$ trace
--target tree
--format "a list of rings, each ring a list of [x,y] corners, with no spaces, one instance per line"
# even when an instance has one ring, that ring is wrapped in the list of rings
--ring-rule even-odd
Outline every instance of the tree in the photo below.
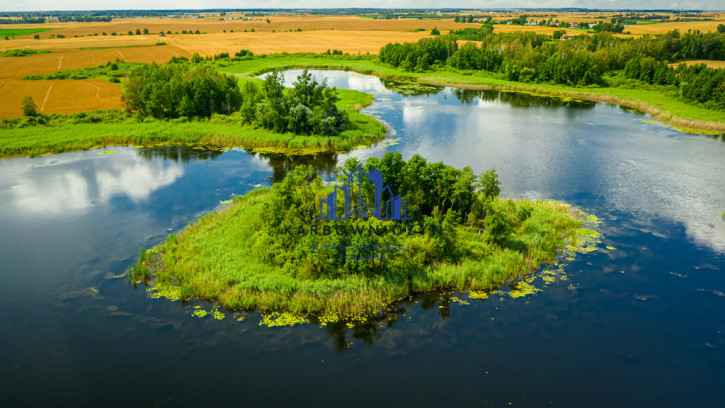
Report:
[[[149,35],[149,30],[146,28],[143,29],[143,34],[147,35],[148,33]]]
[[[245,121],[276,132],[291,132],[297,134],[335,135],[344,129],[349,122],[346,112],[339,110],[336,104],[339,100],[336,94],[336,90],[328,88],[325,81],[318,83],[306,69],[297,79],[292,88],[285,94],[282,74],[278,72],[273,72],[266,77],[262,89],[263,98],[253,107],[245,102],[242,108],[242,116]],[[253,87],[246,88],[242,100],[253,100],[259,97]]]
[[[34,39],[40,39],[40,38],[39,34],[35,34],[34,37]]]
[[[137,28],[135,32],[136,35],[140,35],[141,33],[140,29]]]
[[[490,214],[486,216],[485,221],[487,228],[488,239],[492,242],[502,247],[506,245],[513,230],[513,221],[504,213],[491,209]]]
[[[36,105],[34,101],[31,96],[27,96],[23,99],[22,104],[22,111],[24,116],[27,117],[35,117],[37,114]]]
[[[192,117],[208,117],[214,114],[230,114],[239,109],[242,103],[242,97],[235,78],[218,72],[210,67],[193,68],[185,62],[172,62],[161,66],[153,64],[136,68],[131,74],[124,87],[124,101],[128,111],[139,111],[141,115],[159,118],[177,118],[181,116]]]
[[[721,24],[720,23],[717,27],[717,31],[720,33],[725,33],[725,25]]]
[[[436,36],[440,35],[440,31],[436,28],[438,27],[434,27],[431,31],[431,35],[435,35]]]
[[[495,169],[490,169],[480,175],[478,183],[479,191],[483,196],[486,200],[490,201],[499,196],[500,192],[500,183],[498,179],[498,175]]]

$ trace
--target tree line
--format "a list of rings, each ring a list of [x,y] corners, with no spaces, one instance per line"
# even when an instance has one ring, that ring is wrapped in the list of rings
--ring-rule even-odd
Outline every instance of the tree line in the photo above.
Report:
[[[191,118],[206,118],[216,114],[228,115],[238,112],[243,123],[282,133],[287,132],[304,135],[335,135],[346,128],[349,123],[347,113],[337,107],[338,98],[336,89],[327,87],[326,82],[318,83],[306,69],[288,91],[284,86],[283,75],[277,71],[269,74],[260,87],[255,81],[248,81],[240,88],[235,77],[218,72],[211,66],[196,67],[184,59],[180,58],[163,65],[154,64],[138,66],[130,73],[122,91],[127,112],[137,112],[142,116],[160,119]],[[246,49],[237,54],[246,55]]]
[[[683,63],[675,68],[650,57],[643,58],[634,58],[627,63],[623,72],[627,78],[635,79],[650,84],[668,86],[677,91],[682,98],[689,102],[698,102],[711,109],[725,110],[725,69],[717,69],[709,68],[705,64],[687,65]]]
[[[480,44],[468,43],[458,46],[457,39],[468,39],[466,30],[455,30],[449,35],[422,39],[416,43],[388,44],[381,48],[379,55],[380,61],[410,71],[421,71],[447,66],[464,70],[483,70],[502,74],[505,79],[516,81],[553,83],[574,86],[597,85],[606,86],[603,75],[624,73],[627,78],[641,79],[648,83],[676,87],[685,100],[699,102],[722,110],[721,88],[724,83],[722,69],[712,69],[704,66],[671,68],[668,63],[692,59],[725,60],[725,34],[720,32],[704,33],[693,30],[681,35],[677,30],[658,36],[646,36],[638,38],[620,38],[607,33],[577,36],[570,39],[557,41],[548,35],[529,32],[520,32],[493,34],[484,25],[481,29]]]
[[[23,17],[19,19],[0,19],[0,24],[40,24],[45,23],[45,17]]]
[[[103,16],[99,16],[87,14],[83,15],[71,15],[73,14],[65,15],[66,14],[57,16],[57,21],[60,22],[111,22],[113,18],[109,15]]]

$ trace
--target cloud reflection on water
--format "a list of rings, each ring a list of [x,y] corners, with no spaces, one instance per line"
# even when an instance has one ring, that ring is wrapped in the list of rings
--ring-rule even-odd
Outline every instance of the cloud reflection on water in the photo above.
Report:
[[[149,161],[138,156],[134,151],[125,150],[114,154],[112,158],[108,156],[101,156],[78,160],[66,158],[47,160],[42,164],[31,166],[20,166],[22,172],[14,178],[15,184],[9,187],[9,191],[14,198],[13,202],[17,209],[24,212],[57,214],[61,212],[78,211],[109,200],[113,197],[126,197],[135,203],[148,199],[153,192],[174,182],[185,173],[183,165],[169,162]]]

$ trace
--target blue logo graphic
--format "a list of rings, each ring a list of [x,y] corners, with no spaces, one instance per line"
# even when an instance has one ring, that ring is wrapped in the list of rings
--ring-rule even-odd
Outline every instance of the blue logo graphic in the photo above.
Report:
[[[370,214],[381,220],[411,220],[406,215],[407,203],[398,195],[394,196],[389,186],[383,185],[383,175],[373,166],[370,172],[365,172],[359,164],[348,176],[348,184],[342,187],[335,186],[335,190],[329,194],[326,200],[320,199],[320,217],[316,220],[347,220],[354,214],[365,220]],[[366,203],[362,195],[364,182],[370,183],[374,188],[374,203]],[[337,200],[339,192],[344,194],[344,217],[338,217]],[[354,207],[351,198],[352,185],[357,181],[357,202]],[[383,197],[389,197],[385,202],[384,210],[382,207]]]

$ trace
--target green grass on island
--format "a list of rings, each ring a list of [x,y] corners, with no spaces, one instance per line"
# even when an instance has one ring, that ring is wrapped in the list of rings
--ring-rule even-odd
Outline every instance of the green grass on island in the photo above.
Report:
[[[347,220],[314,220],[319,214],[319,201],[334,189],[332,184],[324,183],[306,166],[299,166],[281,182],[235,197],[230,207],[203,217],[155,248],[145,251],[129,274],[130,280],[148,282],[151,296],[178,299],[206,299],[236,311],[258,311],[292,323],[306,321],[326,323],[335,321],[362,322],[385,313],[391,304],[414,293],[438,290],[469,291],[469,298],[484,299],[501,284],[511,283],[511,297],[521,297],[539,291],[529,283],[541,264],[556,262],[558,252],[572,261],[575,252],[594,251],[599,235],[590,228],[595,218],[559,202],[535,200],[506,200],[498,197],[499,187],[496,171],[489,171],[476,178],[468,167],[460,170],[438,163],[429,163],[418,155],[405,162],[399,153],[390,152],[381,159],[371,158],[361,168],[369,172],[374,165],[383,175],[384,183],[407,202],[408,221],[382,221],[371,216],[365,220],[357,213]],[[349,159],[339,173],[349,173],[359,165],[356,159]],[[363,186],[363,197],[372,203],[372,188]],[[556,273],[550,271],[543,276],[547,282],[556,281]],[[337,210],[345,206],[339,196]],[[351,196],[356,197],[358,189],[353,187]]]

